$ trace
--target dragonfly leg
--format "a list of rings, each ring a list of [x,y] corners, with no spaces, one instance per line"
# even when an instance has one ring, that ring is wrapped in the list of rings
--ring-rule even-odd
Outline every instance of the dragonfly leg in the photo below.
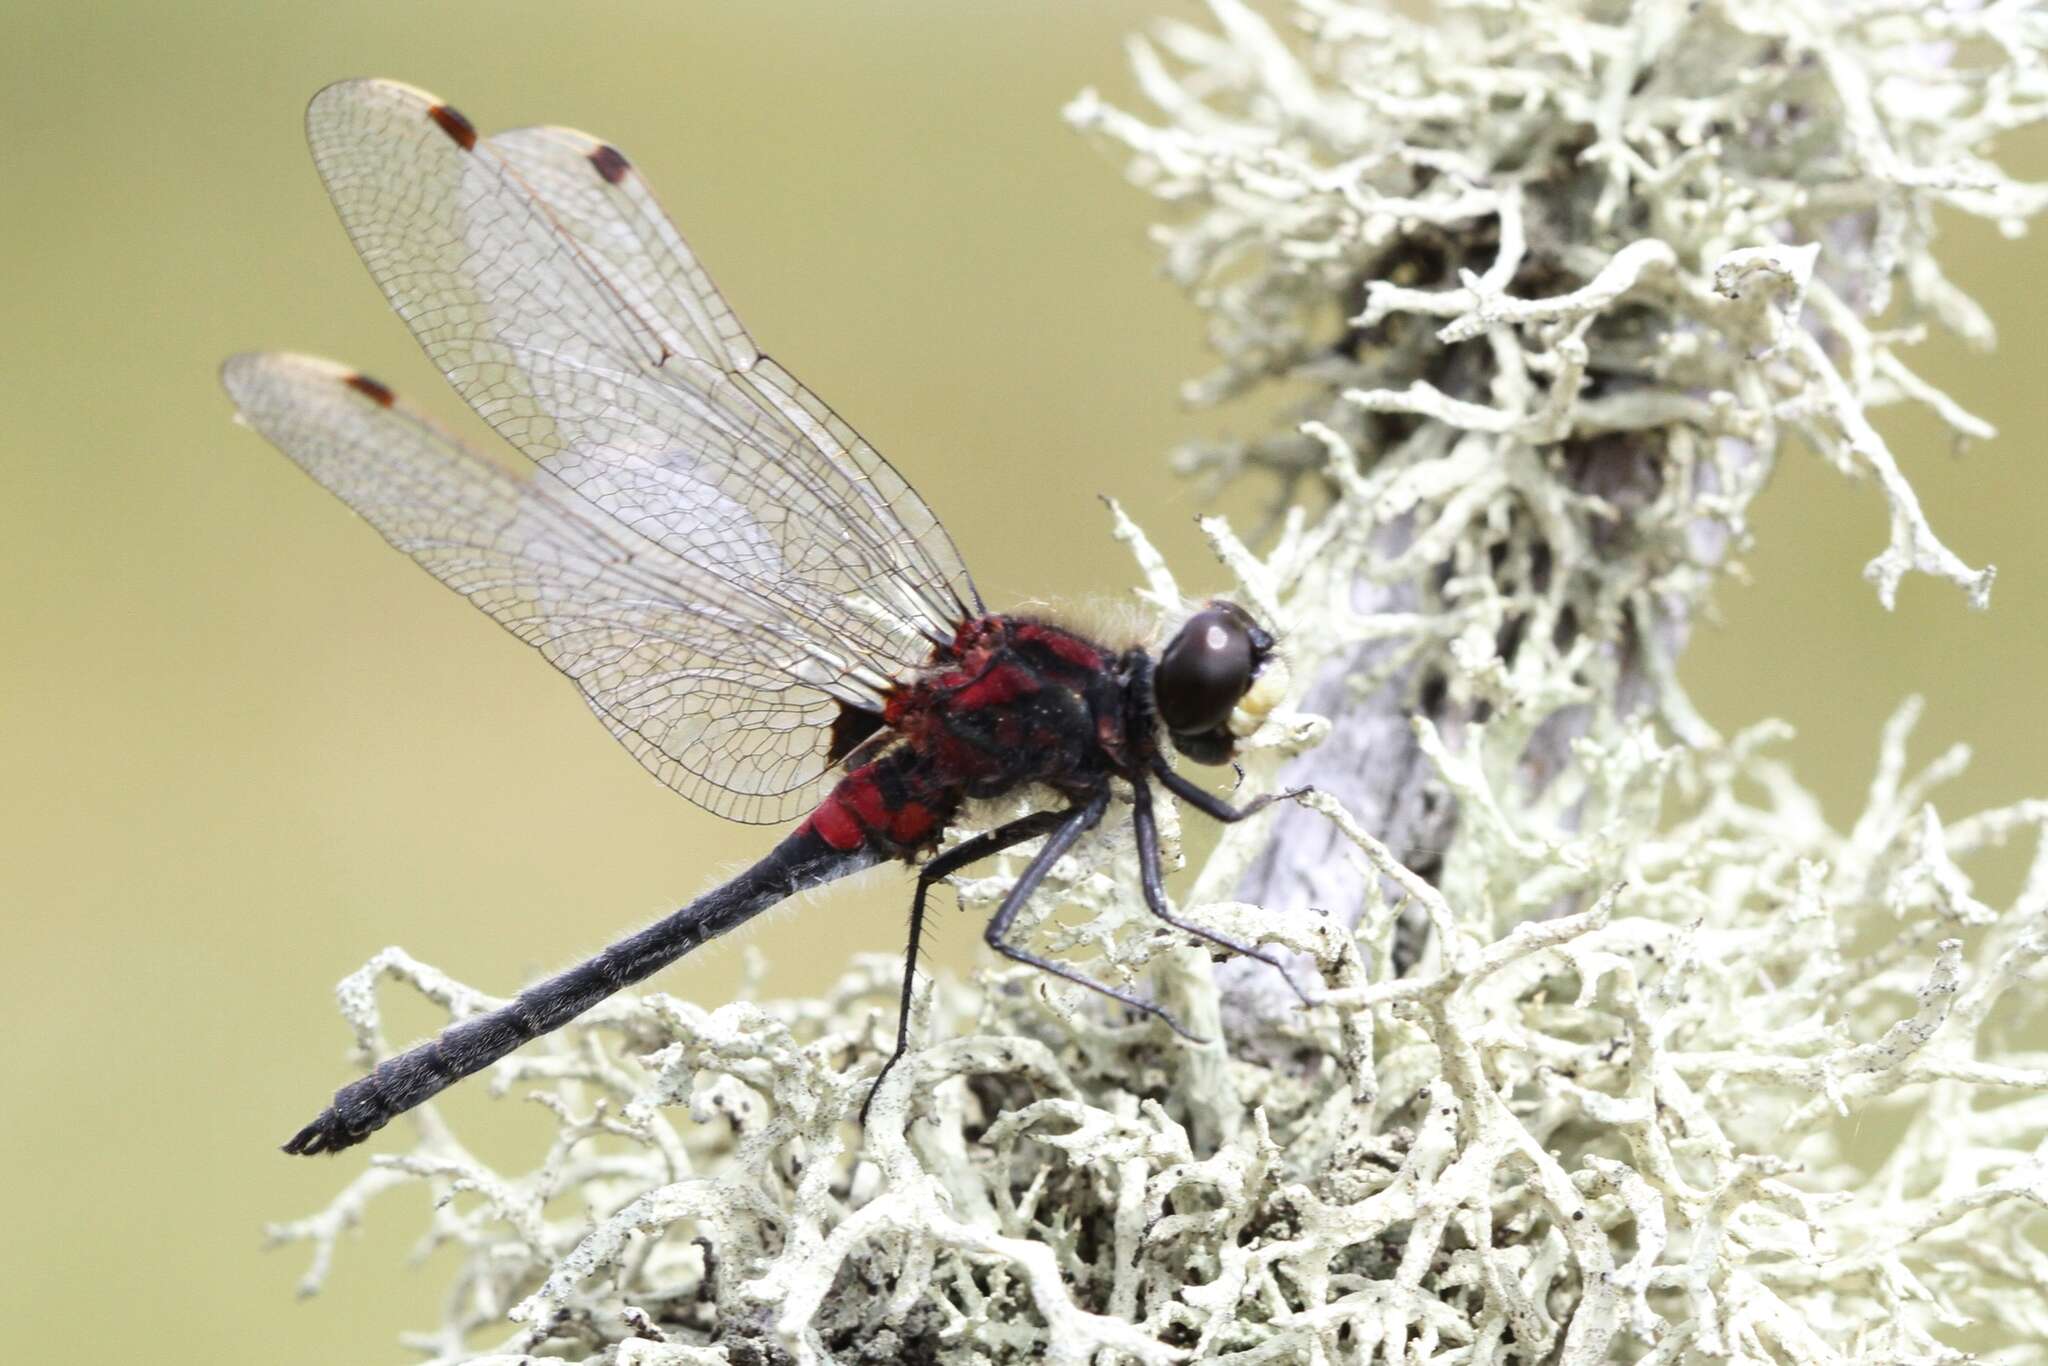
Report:
[[[1178,917],[1170,909],[1163,885],[1157,828],[1149,785],[1140,779],[1133,783],[1133,819],[1142,886],[1148,908],[1160,920],[1188,934],[1232,952],[1266,964],[1277,972],[1305,1005],[1313,1003],[1278,958],[1255,946],[1240,942]]]
[[[1235,807],[1177,773],[1163,755],[1153,755],[1151,768],[1162,784],[1178,798],[1219,822],[1232,823],[1240,821],[1277,802],[1296,799],[1315,791],[1312,787],[1302,787],[1258,797],[1241,807]]]
[[[861,1108],[859,1118],[863,1126],[881,1082],[909,1050],[909,1034],[918,949],[929,889],[938,881],[975,862],[1053,830],[1068,818],[1064,811],[1038,811],[966,840],[931,859],[919,871],[912,904],[895,1048],[878,1073]]]
[[[1085,832],[1099,822],[1110,800],[1107,789],[1080,806],[1070,809],[1008,893],[988,923],[984,937],[989,946],[1002,955],[1114,999],[1132,1009],[1156,1018],[1183,1038],[1198,1044],[1208,1042],[1185,1028],[1168,1012],[1151,1002],[1108,985],[1009,942],[1004,936],[1021,908],[1059,860]]]

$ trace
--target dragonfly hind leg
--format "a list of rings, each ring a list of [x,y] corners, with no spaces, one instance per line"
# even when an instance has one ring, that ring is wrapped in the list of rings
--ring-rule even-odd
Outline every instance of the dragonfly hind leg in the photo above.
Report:
[[[1162,1022],[1182,1038],[1199,1045],[1208,1041],[1185,1028],[1173,1015],[1152,1002],[1108,985],[1009,942],[1004,936],[1021,908],[1059,860],[1085,832],[1099,822],[1111,798],[1106,789],[1082,805],[1070,809],[1008,893],[988,923],[984,937],[989,946],[1002,955],[1101,994]]]
[[[858,1116],[863,1126],[882,1081],[909,1050],[909,1033],[919,944],[928,895],[933,885],[968,865],[1056,829],[1069,818],[1067,812],[1050,810],[1035,812],[990,831],[979,834],[932,858],[919,870],[913,898],[895,1048],[874,1079]]]
[[[972,838],[930,860],[920,869],[913,901],[896,1045],[873,1082],[859,1114],[863,1125],[883,1080],[909,1050],[909,1029],[919,941],[930,888],[941,879],[974,862],[1041,835],[1050,836],[1008,892],[987,925],[984,936],[990,947],[1004,956],[1096,992],[1155,1019],[1192,1044],[1207,1043],[1162,1007],[1009,942],[1005,936],[1021,909],[1056,864],[1086,832],[1099,823],[1110,801],[1108,790],[1067,811],[1039,811]],[[1149,840],[1148,905],[1170,923],[1224,947],[1281,967],[1261,951],[1182,923],[1160,909],[1164,894],[1155,902],[1152,889],[1157,885],[1157,841],[1148,803],[1140,807],[1144,817],[1138,836],[1142,861]],[[1150,794],[1140,785],[1141,801]]]
[[[1280,959],[1255,946],[1237,941],[1172,914],[1164,889],[1157,828],[1149,785],[1141,778],[1133,782],[1133,825],[1140,867],[1141,882],[1148,908],[1156,918],[1188,934],[1229,951],[1263,963],[1277,972],[1303,1004],[1312,1004],[1311,999],[1294,979]]]

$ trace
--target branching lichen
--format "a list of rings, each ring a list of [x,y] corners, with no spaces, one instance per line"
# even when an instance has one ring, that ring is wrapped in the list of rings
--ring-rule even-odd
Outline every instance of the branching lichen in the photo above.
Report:
[[[1307,770],[1320,788],[1274,828],[1234,827],[1190,884],[1187,917],[1294,956],[1321,984],[1313,1009],[1274,1009],[1242,966],[1218,966],[1144,913],[1117,819],[1066,859],[1035,903],[1044,948],[1154,993],[1210,1042],[1196,1046],[1026,969],[926,987],[916,1053],[881,1089],[865,1132],[852,1121],[892,1034],[898,963],[863,959],[823,998],[702,1008],[659,994],[616,1000],[496,1068],[498,1091],[537,1094],[560,1128],[528,1171],[491,1169],[427,1108],[404,1155],[378,1158],[321,1213],[274,1231],[313,1250],[308,1290],[331,1274],[336,1242],[384,1189],[420,1181],[439,1196],[426,1241],[463,1251],[442,1324],[411,1344],[435,1361],[546,1356],[615,1363],[918,1362],[1937,1362],[1994,1343],[1999,1361],[2048,1361],[2048,1056],[2025,1048],[2048,955],[2048,801],[1949,819],[1933,803],[1962,756],[1911,765],[1912,702],[1886,731],[1864,813],[1834,830],[1779,756],[1772,722],[1724,738],[1683,698],[1672,668],[1694,610],[1748,540],[1747,509],[1790,443],[1877,483],[1891,526],[1867,573],[1886,603],[1909,571],[1953,581],[1981,606],[1992,581],[1941,543],[1869,413],[1889,402],[1926,403],[1963,437],[1989,430],[1907,368],[1900,349],[1930,324],[1989,341],[1984,315],[1942,276],[1932,249],[1938,207],[2017,223],[2048,203],[1984,158],[1995,136],[2048,113],[2048,20],[2037,4],[1470,0],[1416,21],[1362,0],[1303,0],[1288,36],[1231,0],[1211,0],[1214,30],[1170,23],[1132,51],[1156,124],[1082,96],[1069,116],[1132,153],[1136,179],[1171,205],[1167,268],[1207,309],[1220,367],[1191,391],[1210,402],[1285,380],[1299,407],[1281,434],[1183,457],[1212,484],[1258,469],[1279,476],[1273,525],[1246,542],[1218,519],[1204,524],[1241,601],[1279,630],[1303,693],[1243,743],[1253,784]],[[497,1004],[392,949],[343,985],[343,1006],[367,1058],[386,1052],[373,989],[392,975],[460,1017]],[[2031,835],[2033,869],[2009,902],[1983,895],[1966,870],[1989,847]],[[1183,594],[1133,518],[1111,509],[1155,608],[1177,609]],[[990,909],[1018,863],[955,883],[969,909]]]

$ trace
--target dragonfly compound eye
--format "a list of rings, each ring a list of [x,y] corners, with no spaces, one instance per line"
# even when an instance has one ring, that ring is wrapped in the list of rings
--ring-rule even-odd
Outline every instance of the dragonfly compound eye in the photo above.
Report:
[[[1194,615],[1179,630],[1162,653],[1155,673],[1154,691],[1158,712],[1179,749],[1196,762],[1221,763],[1229,757],[1232,741],[1226,724],[1271,651],[1273,638],[1236,605],[1218,599]]]

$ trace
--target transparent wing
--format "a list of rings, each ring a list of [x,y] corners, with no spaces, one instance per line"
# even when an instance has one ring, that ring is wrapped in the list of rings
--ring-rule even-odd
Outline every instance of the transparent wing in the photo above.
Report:
[[[332,363],[304,356],[263,354],[234,356],[223,368],[222,380],[245,421],[437,577],[476,603],[576,682],[591,707],[643,765],[680,794],[724,817],[752,823],[782,822],[815,805],[831,775],[832,728],[846,700],[868,705],[861,693],[807,684],[804,674],[845,677],[858,671],[859,661],[817,643],[808,626],[622,526],[543,471],[517,475],[470,450],[368,378]],[[696,534],[726,536],[722,553],[767,563],[775,549],[751,518],[705,509]]]
[[[390,301],[466,401],[521,451],[641,536],[877,664],[891,677],[919,664],[980,603],[952,542],[915,491],[825,404],[757,349],[640,179],[616,149],[565,129],[526,129],[482,140],[464,117],[425,92],[387,81],[349,81],[322,90],[306,118],[313,155],[346,229]]]

